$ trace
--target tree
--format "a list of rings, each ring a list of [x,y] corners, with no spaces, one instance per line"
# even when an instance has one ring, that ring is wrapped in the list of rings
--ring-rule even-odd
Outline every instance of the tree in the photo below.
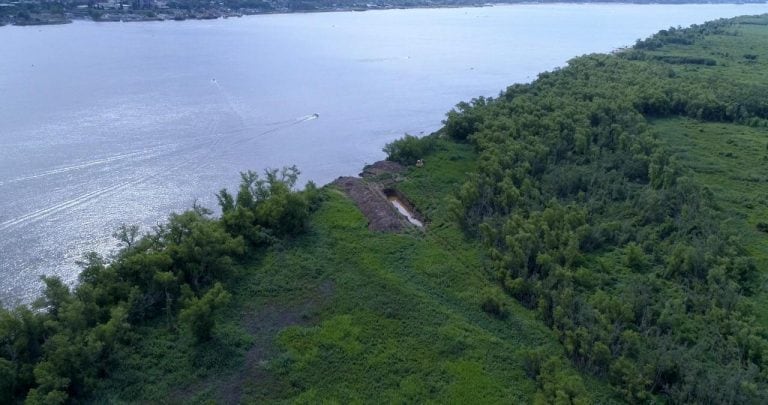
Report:
[[[168,223],[162,227],[159,235],[165,246],[165,252],[170,259],[174,273],[179,275],[181,280],[191,285],[195,291],[201,291],[216,278],[222,278],[229,274],[233,263],[233,258],[243,254],[245,246],[242,237],[234,237],[225,231],[221,223],[210,218],[202,211],[191,210],[181,214],[173,214]]]
[[[191,297],[185,304],[185,308],[181,311],[180,320],[195,339],[197,342],[204,342],[211,339],[213,330],[216,322],[215,317],[215,311],[228,303],[231,297],[229,293],[225,291],[220,283],[216,283],[202,298]]]
[[[433,135],[427,136],[420,138],[407,134],[402,138],[398,139],[390,143],[386,144],[383,150],[387,155],[388,160],[397,162],[406,165],[412,165],[429,153],[435,150],[437,138]]]
[[[312,208],[316,206],[318,195],[317,188],[310,181],[304,191],[297,191],[293,189],[301,172],[294,166],[279,169],[266,169],[262,177],[257,172],[249,171],[241,173],[241,183],[237,194],[234,198],[225,188],[216,195],[222,210],[222,221],[227,231],[235,236],[241,236],[252,245],[258,246],[274,242],[275,238],[293,235],[303,231]]]
[[[13,362],[0,357],[0,403],[13,403],[16,389],[16,368]]]
[[[139,227],[136,225],[131,225],[121,224],[117,231],[114,232],[112,236],[120,241],[122,245],[128,249],[132,248],[136,241],[139,234]]]
[[[42,276],[41,279],[45,285],[42,297],[35,301],[34,306],[38,308],[46,310],[51,315],[56,316],[62,307],[71,300],[71,293],[68,287],[57,277],[50,277]]]

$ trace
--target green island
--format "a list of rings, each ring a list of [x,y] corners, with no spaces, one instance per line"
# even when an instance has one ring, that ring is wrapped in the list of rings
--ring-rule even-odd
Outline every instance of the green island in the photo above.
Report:
[[[239,190],[218,192],[221,217],[200,206],[176,215],[147,235],[139,235],[136,226],[122,226],[115,234],[124,246],[114,257],[85,256],[78,286],[70,288],[56,278],[45,278],[45,293],[31,306],[0,310],[0,402],[29,404],[153,402],[174,403],[526,403],[549,404],[635,403],[768,404],[768,117],[768,15],[714,21],[684,29],[667,29],[620,52],[582,56],[528,84],[513,85],[494,98],[478,98],[449,111],[443,129],[423,138],[407,136],[386,146],[389,159],[406,167],[400,172],[376,171],[354,184],[387,186],[418,212],[426,227],[404,226],[393,232],[375,231],[348,192],[336,185],[296,187],[297,168],[243,173]]]

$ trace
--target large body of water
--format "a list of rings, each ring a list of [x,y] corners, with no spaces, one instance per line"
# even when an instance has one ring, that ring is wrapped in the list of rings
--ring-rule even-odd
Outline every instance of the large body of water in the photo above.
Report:
[[[0,300],[7,304],[31,299],[40,289],[39,274],[58,275],[70,282],[77,280],[76,262],[86,250],[108,253],[116,246],[110,235],[121,222],[148,227],[197,201],[213,207],[215,190],[236,185],[239,171],[297,164],[304,178],[323,184],[341,175],[355,175],[363,165],[383,158],[382,145],[406,133],[418,134],[437,130],[446,111],[460,101],[482,95],[492,96],[511,83],[528,81],[580,54],[607,52],[670,26],[685,26],[716,18],[768,12],[768,5],[576,5],[554,4],[448,9],[432,9],[255,16],[228,20],[144,23],[77,23],[61,26],[0,28]]]

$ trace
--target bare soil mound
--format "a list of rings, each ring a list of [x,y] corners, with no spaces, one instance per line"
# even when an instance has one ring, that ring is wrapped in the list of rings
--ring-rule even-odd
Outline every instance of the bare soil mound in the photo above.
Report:
[[[386,197],[377,185],[367,183],[363,179],[355,177],[340,177],[332,183],[340,189],[352,199],[358,208],[369,221],[369,229],[377,231],[394,232],[400,231],[409,226],[405,220],[388,201]]]
[[[370,165],[365,166],[362,173],[359,175],[364,178],[376,177],[380,177],[384,175],[394,175],[401,174],[405,172],[406,168],[398,163],[384,160],[376,162]]]

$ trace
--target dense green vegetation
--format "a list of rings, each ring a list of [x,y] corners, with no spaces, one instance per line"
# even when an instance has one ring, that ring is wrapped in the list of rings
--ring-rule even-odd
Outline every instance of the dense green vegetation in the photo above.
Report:
[[[752,295],[762,295],[762,277],[754,256],[738,237],[739,227],[721,225],[730,212],[721,210],[711,190],[679,164],[664,141],[671,129],[659,132],[647,120],[682,116],[701,121],[762,128],[753,132],[766,136],[765,53],[758,45],[768,39],[767,17],[717,21],[683,30],[665,30],[617,56],[592,55],[572,60],[564,70],[543,74],[531,85],[514,85],[494,100],[478,99],[449,114],[445,129],[454,140],[472,143],[479,152],[479,169],[458,193],[458,217],[467,231],[482,238],[498,280],[508,293],[536,312],[557,334],[573,364],[582,371],[608,380],[629,403],[664,399],[672,402],[719,403],[766,403],[766,357],[768,346],[764,325],[755,321]],[[720,167],[720,161],[709,162],[709,167]]]
[[[768,49],[768,15],[716,21],[687,29],[668,29],[617,55],[585,55],[527,85],[513,85],[496,98],[461,103],[447,116],[443,130],[424,138],[407,136],[384,147],[391,159],[410,166],[396,186],[425,215],[427,227],[397,234],[372,232],[354,204],[334,187],[296,189],[297,168],[242,174],[238,191],[219,191],[220,219],[201,207],[171,216],[168,222],[142,237],[135,227],[124,226],[114,234],[124,247],[115,257],[86,256],[78,287],[71,289],[55,278],[46,279],[44,295],[32,306],[0,311],[0,402],[58,403],[75,402],[338,402],[600,403],[623,402],[718,403],[768,403],[768,292],[763,288],[768,260],[768,118]],[[417,158],[427,162],[423,168],[412,167]]]

